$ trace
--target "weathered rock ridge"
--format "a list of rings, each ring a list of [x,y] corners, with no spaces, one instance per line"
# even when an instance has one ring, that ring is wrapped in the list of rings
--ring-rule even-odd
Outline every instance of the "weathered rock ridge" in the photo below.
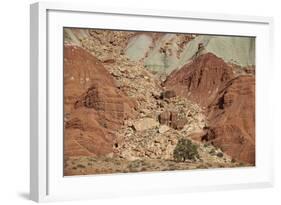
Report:
[[[133,116],[134,114],[135,103],[124,95],[117,87],[114,80],[110,74],[95,57],[80,47],[66,45],[64,48],[64,103],[65,119],[65,133],[64,148],[65,156],[79,156],[98,155],[110,153],[112,152],[112,146],[115,136],[114,132],[121,126],[126,119]]]
[[[235,159],[246,163],[255,164],[255,78],[252,72],[246,75],[241,73],[236,78],[233,71],[235,67],[226,63],[220,58],[211,53],[207,53],[199,56],[191,62],[183,67],[179,70],[172,73],[167,79],[165,83],[166,87],[174,90],[177,94],[192,100],[204,107],[207,114],[208,125],[203,132],[193,135],[193,139],[204,140],[211,142],[216,146],[220,147],[223,151],[231,156]]]
[[[213,103],[209,107],[208,119],[209,123],[209,128],[204,138],[213,142],[217,146],[218,146],[226,153],[233,157],[233,158],[246,163],[255,164],[255,77],[251,76],[240,76],[228,82],[226,86],[220,91]]]
[[[178,95],[183,96],[194,101],[204,107],[208,105],[217,97],[218,91],[224,87],[226,83],[234,77],[232,67],[227,64],[220,58],[211,53],[207,53],[202,55],[198,57],[193,61],[184,66],[180,69],[172,73],[168,77],[164,84],[167,88],[175,91]]]

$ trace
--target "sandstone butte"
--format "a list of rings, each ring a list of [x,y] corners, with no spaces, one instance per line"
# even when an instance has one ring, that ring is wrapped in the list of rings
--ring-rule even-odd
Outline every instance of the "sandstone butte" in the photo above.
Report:
[[[82,48],[75,46],[65,45],[64,48],[64,131],[64,156],[91,156],[104,155],[112,152],[112,145],[115,137],[114,133],[123,123],[125,119],[134,116],[135,103],[124,95],[117,87],[114,80],[110,74],[103,66],[97,58]]]
[[[188,98],[206,108],[206,112],[208,119],[208,127],[205,128],[204,132],[200,133],[195,138],[199,140],[206,140],[221,148],[223,152],[227,153],[235,159],[246,163],[255,164],[255,77],[252,75],[241,75],[237,77],[234,76],[232,67],[221,59],[211,53],[207,53],[198,57],[193,61],[184,66],[180,69],[172,73],[166,80],[165,85],[168,89],[174,90],[177,94]]]

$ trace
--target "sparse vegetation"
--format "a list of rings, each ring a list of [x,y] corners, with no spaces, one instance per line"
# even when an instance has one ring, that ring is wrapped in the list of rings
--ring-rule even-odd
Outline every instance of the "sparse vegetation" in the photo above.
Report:
[[[212,148],[209,153],[209,154],[214,156],[216,154],[216,150],[213,148]]]
[[[175,148],[173,154],[173,158],[174,156],[175,161],[180,162],[180,161],[185,162],[183,161],[189,160],[196,161],[194,160],[199,159],[198,148],[198,146],[197,145],[192,143],[191,140],[187,139],[180,139],[177,144]]]

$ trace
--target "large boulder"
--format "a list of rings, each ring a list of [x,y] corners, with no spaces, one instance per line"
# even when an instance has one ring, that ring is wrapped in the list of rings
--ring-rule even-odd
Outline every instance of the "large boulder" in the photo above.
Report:
[[[186,117],[182,116],[175,112],[169,111],[163,111],[159,116],[158,118],[161,125],[166,125],[172,127],[174,129],[179,130],[183,129],[183,127],[187,124],[187,120]]]
[[[170,130],[170,127],[166,125],[160,125],[158,132],[161,134],[162,134]]]
[[[134,122],[133,121],[133,126],[132,124],[134,130],[137,131],[146,131],[144,130],[155,128],[159,126],[159,121],[158,123],[155,119],[151,118],[144,118],[137,120]]]
[[[171,117],[171,112],[167,111],[163,111],[161,114],[160,112],[159,119],[160,124],[167,125],[169,126],[170,125]]]
[[[163,91],[160,96],[161,99],[169,99],[175,97],[176,97],[176,95],[175,91],[171,90],[166,90],[168,91]]]
[[[171,126],[173,129],[180,130],[184,128],[184,127],[187,123],[187,119],[185,118],[178,117],[174,119],[173,118],[171,122]]]

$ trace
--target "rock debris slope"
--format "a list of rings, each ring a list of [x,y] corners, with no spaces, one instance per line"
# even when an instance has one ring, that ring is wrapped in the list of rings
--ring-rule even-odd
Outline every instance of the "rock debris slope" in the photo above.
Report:
[[[233,167],[255,164],[255,67],[252,63],[251,50],[254,46],[253,42],[249,41],[239,50],[238,38],[229,39],[197,35],[112,31],[108,30],[76,29],[67,28],[63,31],[65,44],[64,51],[64,137],[65,175],[72,175],[106,173],[143,171],[189,169],[219,167]],[[181,139],[189,140],[198,147],[198,155],[195,159],[177,163],[174,159],[174,150]],[[230,49],[226,55],[220,55],[220,48]],[[236,57],[236,61],[229,59],[227,55]],[[250,58],[249,62],[243,61],[242,57]],[[242,49],[245,54],[237,55]]]

